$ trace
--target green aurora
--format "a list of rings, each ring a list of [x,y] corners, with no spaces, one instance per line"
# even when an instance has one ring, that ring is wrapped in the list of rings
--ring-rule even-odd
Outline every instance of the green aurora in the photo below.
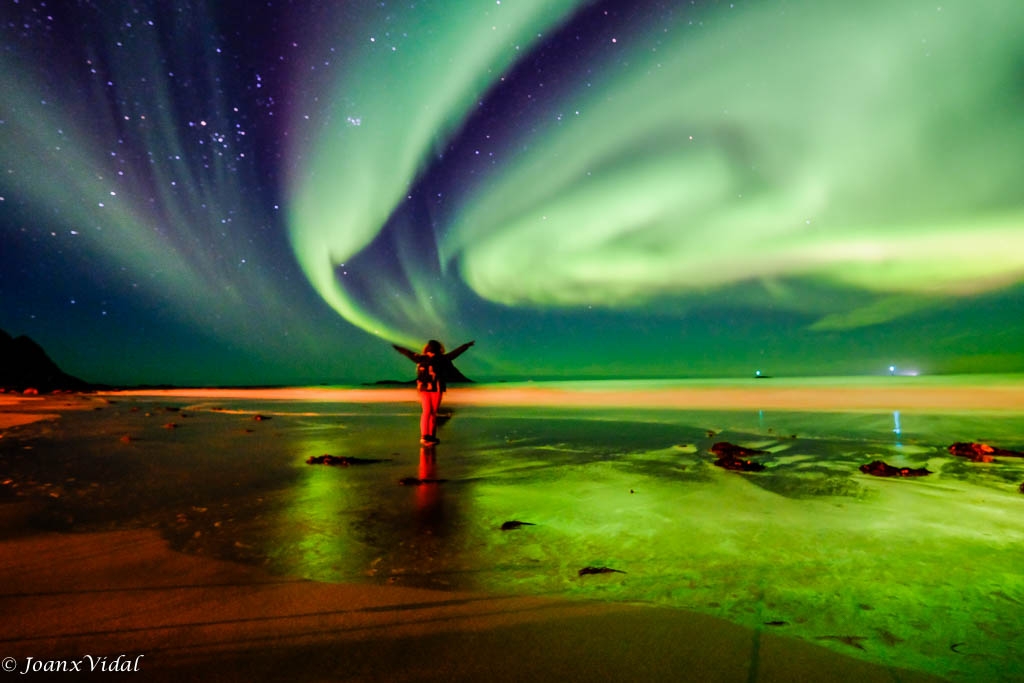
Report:
[[[776,307],[814,315],[813,329],[836,330],[887,322],[956,297],[1000,290],[1024,275],[1024,211],[1019,194],[1024,168],[1018,43],[1024,8],[1016,2],[958,3],[941,7],[925,2],[832,6],[806,2],[753,4],[729,11],[720,5],[623,38],[587,78],[552,95],[505,162],[468,191],[438,240],[441,269],[464,280],[477,296],[507,306],[601,307],[642,310],[668,297],[677,303],[736,283],[751,283],[756,298],[767,294]],[[402,46],[408,62],[424,69],[408,75],[409,89],[383,91],[377,84],[394,80],[396,58],[383,46],[371,44],[339,111],[359,111],[364,124],[355,127],[335,113],[322,135],[315,182],[300,188],[292,230],[297,255],[322,296],[355,324],[375,333],[411,343],[440,316],[430,283],[416,288],[414,301],[399,301],[400,320],[352,301],[333,267],[353,257],[381,229],[416,172],[427,168],[434,143],[449,137],[474,103],[473,88],[452,105],[450,57],[421,62],[420,45]],[[441,17],[430,38],[448,47],[463,36],[462,59],[490,73],[494,60],[473,43],[482,26],[449,27]],[[407,108],[451,116],[428,129],[408,125]],[[856,303],[841,310],[814,291],[848,291]]]
[[[479,341],[463,368],[475,378],[618,377],[874,373],[894,365],[926,372],[1024,372],[1024,197],[1023,6],[1010,0],[841,4],[800,1],[660,3],[533,1],[354,7],[310,0],[299,10],[196,2],[46,8],[27,1],[3,10],[0,212],[6,245],[0,260],[0,327],[38,339],[68,371],[99,381],[258,384],[365,382],[408,372],[388,343]]]

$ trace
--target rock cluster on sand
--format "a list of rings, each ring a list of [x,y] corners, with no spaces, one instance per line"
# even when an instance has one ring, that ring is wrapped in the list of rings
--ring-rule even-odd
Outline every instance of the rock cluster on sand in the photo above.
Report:
[[[995,456],[1018,457],[1024,457],[1024,452],[1009,450],[992,446],[988,444],[973,442],[955,442],[948,447],[948,450],[951,454],[969,458],[973,461],[980,462],[992,462]]]
[[[385,462],[385,460],[377,459],[368,459],[349,456],[336,456],[328,454],[317,456],[310,456],[306,461],[307,464],[319,464],[346,467],[352,466]]]
[[[924,467],[919,468],[897,467],[888,464],[883,461],[875,460],[868,464],[862,465],[859,468],[861,472],[874,476],[885,477],[914,477],[925,476],[932,473]]]
[[[748,458],[748,456],[765,454],[765,451],[738,446],[727,442],[716,442],[709,450],[718,457],[714,464],[725,469],[737,471],[753,472],[765,470],[765,466]]]

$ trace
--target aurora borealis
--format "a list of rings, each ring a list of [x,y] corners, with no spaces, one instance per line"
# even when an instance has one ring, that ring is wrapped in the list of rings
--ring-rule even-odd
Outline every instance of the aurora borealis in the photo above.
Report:
[[[0,171],[0,329],[34,337],[71,374],[110,383],[284,384],[361,382],[409,374],[388,344],[478,340],[459,366],[476,378],[741,376],[882,373],[891,365],[928,372],[1024,372],[1024,43],[1024,5],[1016,1],[864,3],[509,0],[473,2],[10,2],[0,10]]]

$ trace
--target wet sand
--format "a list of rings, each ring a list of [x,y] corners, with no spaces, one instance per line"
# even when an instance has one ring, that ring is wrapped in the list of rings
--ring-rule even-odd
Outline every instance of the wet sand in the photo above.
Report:
[[[61,412],[71,410],[88,410],[100,404],[103,400],[98,398],[76,395],[24,396],[9,394],[0,394],[0,437],[2,437],[2,431],[14,427],[33,423],[38,421],[58,418]]]
[[[939,681],[927,674],[873,664],[765,628],[750,629],[705,614],[650,605],[432,590],[396,585],[328,583],[272,575],[261,568],[176,552],[155,528],[89,533],[40,533],[25,527],[34,502],[0,502],[0,659],[19,673],[34,660],[78,661],[88,671],[90,656],[123,666],[137,665],[151,680],[298,680],[419,681],[423,680],[824,681]],[[1024,387],[1013,385],[940,388],[895,386],[885,389],[832,386],[645,388],[624,392],[601,387],[463,387],[450,392],[447,405],[605,407],[618,405],[708,409],[1002,411],[1024,409]],[[213,401],[230,399],[330,403],[414,403],[415,396],[409,388],[351,389],[302,389],[133,391],[84,396],[0,397],[0,430],[54,418],[64,412],[96,409],[124,397]]]
[[[720,619],[679,610],[636,605],[443,592],[403,587],[329,584],[269,576],[251,567],[174,553],[154,530],[138,530],[93,534],[45,535],[2,542],[0,566],[0,657],[19,674],[35,661],[79,661],[84,672],[101,657],[155,681],[199,680],[494,681],[780,681],[923,682],[939,680],[923,674],[869,664],[796,640],[736,626]],[[106,680],[111,673],[96,671],[91,677]]]

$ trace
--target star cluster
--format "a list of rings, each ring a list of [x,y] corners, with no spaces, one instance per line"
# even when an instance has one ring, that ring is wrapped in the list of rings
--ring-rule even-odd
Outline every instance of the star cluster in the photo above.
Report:
[[[1020,371],[1024,266],[1024,95],[1020,89],[1024,8],[1012,0],[936,3],[703,2],[527,0],[468,3],[200,2],[50,2],[17,0],[1,10],[0,103],[0,327],[37,338],[68,370],[96,381],[259,384],[369,381],[405,370],[385,342],[478,339],[466,372],[479,377],[749,375],[756,367],[787,374],[846,374],[917,365],[928,371]]]

